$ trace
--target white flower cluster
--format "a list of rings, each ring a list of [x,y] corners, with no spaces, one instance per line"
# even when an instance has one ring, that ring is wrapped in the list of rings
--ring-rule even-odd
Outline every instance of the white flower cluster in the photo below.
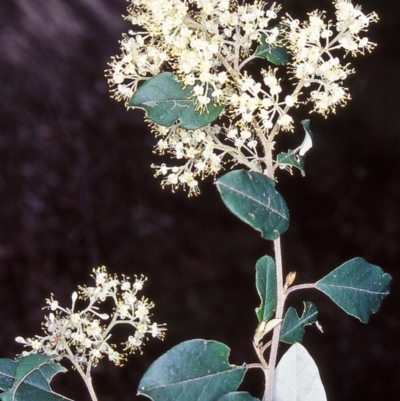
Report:
[[[159,166],[151,166],[157,169],[156,175],[161,175],[165,177],[161,184],[171,186],[173,191],[180,185],[187,185],[189,189],[190,193],[196,193],[198,189],[198,183],[195,177],[200,175],[203,179],[204,175],[215,174],[220,170],[222,155],[219,155],[214,152],[214,143],[213,138],[217,136],[220,131],[220,127],[216,126],[208,126],[203,129],[191,130],[186,130],[179,127],[179,125],[175,125],[170,128],[159,126],[155,126],[155,135],[161,137],[157,144],[156,149],[161,155],[167,151],[174,154],[177,160],[186,159],[186,163],[180,166],[169,167],[164,163]]]
[[[128,20],[146,31],[130,31],[121,42],[122,55],[114,58],[110,64],[111,68],[109,72],[110,82],[114,87],[114,94],[117,99],[129,100],[135,91],[139,82],[159,73],[169,64],[187,86],[196,84],[194,91],[199,105],[207,105],[210,101],[223,100],[224,89],[231,80],[228,73],[220,68],[222,62],[225,68],[231,68],[237,71],[239,59],[248,54],[254,41],[259,40],[262,32],[270,38],[271,43],[277,36],[269,32],[267,28],[270,20],[277,18],[276,11],[280,10],[274,3],[268,11],[260,0],[251,5],[239,5],[233,0],[130,0]]]
[[[378,19],[375,13],[365,15],[348,0],[334,0],[337,23],[325,20],[324,12],[313,11],[303,24],[287,15],[279,22],[277,14],[281,7],[274,2],[268,9],[265,2],[257,0],[250,4],[236,0],[129,0],[128,18],[136,28],[121,40],[122,55],[113,58],[107,73],[113,96],[127,105],[141,83],[162,72],[171,71],[186,86],[192,87],[192,95],[199,113],[207,113],[208,105],[224,105],[224,110],[219,117],[220,121],[195,130],[182,129],[178,120],[172,127],[164,127],[149,121],[153,131],[159,139],[155,150],[160,154],[169,153],[181,163],[170,168],[166,164],[152,165],[163,178],[162,185],[172,187],[187,186],[190,194],[198,193],[198,179],[215,174],[223,168],[226,161],[241,164],[253,171],[264,172],[272,177],[276,162],[268,163],[276,134],[280,131],[293,131],[294,124],[289,109],[311,101],[313,110],[324,115],[345,103],[349,95],[341,83],[353,70],[332,53],[339,49],[353,55],[370,50],[375,45],[359,35]],[[281,67],[268,67],[268,61],[263,61],[263,67],[256,76],[249,63],[262,56],[255,52],[257,47],[284,48],[290,55],[287,65],[295,82],[291,91],[283,94]],[[309,88],[309,97],[303,96],[303,88]]]
[[[121,365],[129,353],[133,353],[142,346],[147,334],[163,339],[165,331],[165,326],[150,322],[150,310],[155,305],[144,298],[138,299],[137,293],[141,290],[146,279],[144,277],[136,278],[132,284],[128,277],[122,276],[121,280],[115,275],[108,274],[105,265],[94,270],[95,287],[79,287],[78,291],[72,294],[72,305],[70,309],[61,307],[53,295],[45,301],[50,312],[43,323],[44,336],[37,335],[33,338],[16,337],[16,341],[31,349],[22,353],[23,356],[40,353],[47,355],[54,355],[60,358],[69,358],[74,365],[85,366],[95,366],[99,360],[106,356],[117,365]],[[114,344],[109,343],[111,329],[120,324],[127,324],[134,328],[134,333],[122,344],[126,347],[120,353]],[[99,305],[109,299],[113,300],[115,307],[111,314],[99,313]],[[76,310],[76,303],[78,299],[89,302],[83,310]]]
[[[364,54],[365,50],[369,51],[376,45],[368,41],[368,37],[359,37],[360,33],[367,30],[370,22],[375,22],[379,19],[375,13],[366,15],[361,12],[361,8],[352,4],[349,0],[335,0],[336,14],[337,21],[335,25],[330,21],[326,22],[324,13],[316,11],[309,13],[309,20],[302,23],[289,17],[283,21],[287,28],[284,32],[288,43],[288,47],[293,55],[293,59],[291,65],[294,76],[305,88],[313,84],[317,88],[311,91],[309,100],[314,104],[314,111],[325,115],[330,111],[334,111],[338,105],[343,105],[349,97],[346,88],[342,87],[342,82],[353,70],[349,68],[349,64],[342,64],[340,58],[332,56],[332,52],[338,49],[342,49],[347,53],[351,53],[354,57],[357,53]]]

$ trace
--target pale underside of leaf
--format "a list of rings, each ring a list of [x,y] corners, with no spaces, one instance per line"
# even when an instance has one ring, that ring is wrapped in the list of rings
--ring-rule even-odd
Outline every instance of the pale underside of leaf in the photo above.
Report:
[[[305,348],[301,344],[295,343],[289,349],[282,357],[275,371],[273,386],[273,401],[327,401],[326,395],[319,373],[318,369],[314,361]]]

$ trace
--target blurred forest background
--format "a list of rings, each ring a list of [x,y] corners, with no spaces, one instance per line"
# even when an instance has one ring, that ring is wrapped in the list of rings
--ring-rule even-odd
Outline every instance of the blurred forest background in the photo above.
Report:
[[[22,350],[13,340],[17,335],[32,336],[39,333],[45,299],[52,292],[62,305],[70,305],[70,295],[78,284],[90,283],[89,275],[94,267],[106,264],[110,271],[130,275],[143,273],[149,277],[144,293],[156,303],[153,320],[169,323],[166,341],[150,341],[142,356],[135,354],[123,369],[104,361],[98,368],[95,377],[101,401],[134,399],[140,377],[152,361],[178,342],[194,338],[216,339],[232,348],[231,363],[256,362],[251,343],[257,321],[253,310],[260,304],[254,285],[255,264],[258,258],[271,251],[271,245],[225,209],[211,180],[202,184],[200,196],[188,199],[186,194],[162,190],[149,165],[158,158],[151,152],[155,141],[144,124],[142,111],[128,111],[110,98],[104,72],[110,57],[119,53],[118,40],[131,26],[121,18],[127,4],[124,0],[2,0],[0,7],[0,357],[12,358]],[[400,318],[399,275],[400,253],[400,1],[361,0],[364,12],[377,11],[382,21],[372,25],[368,37],[380,44],[373,53],[353,60],[357,73],[347,80],[353,100],[327,119],[310,115],[315,144],[306,161],[306,177],[281,174],[278,189],[287,201],[291,215],[290,229],[283,237],[285,271],[298,271],[297,282],[314,282],[347,260],[359,256],[381,267],[395,278],[391,294],[367,326],[348,316],[321,294],[307,291],[290,300],[300,309],[303,297],[317,304],[324,335],[313,327],[307,328],[304,343],[317,362],[330,401],[373,400],[399,401],[400,397]],[[70,373],[57,376],[53,387],[66,396],[82,401],[90,399],[76,374]],[[330,0],[283,0],[284,10],[301,19],[315,8],[334,10]],[[252,373],[243,386],[254,395],[260,396],[262,376]],[[299,136],[286,134],[287,141],[297,146],[303,134],[299,128]],[[308,117],[308,109],[298,110],[299,121]]]

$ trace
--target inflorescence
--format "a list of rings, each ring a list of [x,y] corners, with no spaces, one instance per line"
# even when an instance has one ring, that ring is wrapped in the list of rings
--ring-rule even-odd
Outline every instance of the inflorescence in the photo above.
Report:
[[[265,2],[257,0],[250,4],[233,0],[129,0],[128,14],[126,18],[136,27],[121,39],[121,55],[113,58],[107,73],[113,96],[127,105],[141,83],[164,71],[171,71],[185,86],[193,86],[193,95],[199,111],[206,113],[208,104],[224,105],[224,110],[218,120],[199,129],[189,130],[181,128],[179,122],[169,127],[149,122],[158,142],[155,149],[159,154],[169,154],[179,162],[175,166],[155,165],[156,174],[163,177],[162,185],[175,189],[180,186],[188,186],[190,195],[198,192],[198,179],[217,174],[227,161],[245,166],[250,170],[272,175],[266,160],[274,144],[273,139],[279,131],[294,131],[294,123],[289,109],[310,102],[313,111],[325,116],[346,103],[350,96],[342,81],[354,71],[348,63],[336,55],[337,51],[354,56],[370,50],[376,45],[363,36],[370,23],[379,20],[375,13],[365,14],[349,0],[334,0],[336,21],[327,20],[325,12],[315,11],[308,14],[308,20],[302,22],[287,15],[278,20],[281,7],[274,2],[268,9]],[[293,85],[289,93],[283,94],[281,69],[265,61],[254,79],[248,64],[256,59],[255,50],[261,44],[285,48],[290,56],[286,66]],[[275,160],[273,168],[278,164]]]
[[[120,280],[117,275],[107,274],[106,266],[93,269],[95,282],[93,287],[79,286],[77,291],[72,294],[72,308],[62,308],[52,294],[46,301],[47,306],[43,309],[49,309],[50,313],[46,316],[42,327],[45,334],[41,336],[37,335],[33,338],[16,337],[16,341],[31,349],[22,353],[23,356],[34,354],[54,355],[57,359],[68,358],[73,364],[81,367],[94,366],[105,356],[117,365],[121,365],[129,354],[141,349],[145,339],[149,335],[163,339],[166,330],[164,324],[151,323],[150,311],[155,305],[144,297],[138,298],[137,294],[143,287],[146,277],[138,277],[131,283],[128,277],[123,276]],[[114,327],[122,324],[131,326],[133,332],[122,345],[124,346],[123,351],[118,351],[116,345],[110,343],[111,331]],[[110,299],[115,304],[111,314],[100,312],[100,305]],[[81,310],[77,310],[77,300],[85,301],[89,304]]]

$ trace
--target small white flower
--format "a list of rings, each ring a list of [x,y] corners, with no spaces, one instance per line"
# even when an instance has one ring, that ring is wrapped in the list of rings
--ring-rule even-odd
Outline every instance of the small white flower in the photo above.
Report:
[[[296,102],[296,98],[291,95],[289,95],[285,97],[285,104],[290,107],[293,107],[294,106]]]

